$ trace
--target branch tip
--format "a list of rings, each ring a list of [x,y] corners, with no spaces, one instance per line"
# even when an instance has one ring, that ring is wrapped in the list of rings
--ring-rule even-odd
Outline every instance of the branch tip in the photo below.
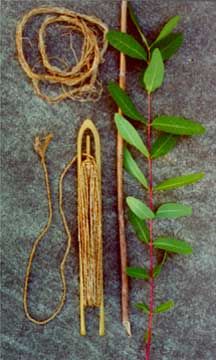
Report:
[[[125,328],[127,334],[130,338],[132,335],[131,330],[131,326],[129,321],[123,321],[123,325]]]

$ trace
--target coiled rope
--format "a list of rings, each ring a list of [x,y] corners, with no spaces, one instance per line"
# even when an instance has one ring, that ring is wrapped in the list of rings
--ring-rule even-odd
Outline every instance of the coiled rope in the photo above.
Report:
[[[104,54],[107,48],[106,34],[108,30],[107,25],[96,17],[80,14],[64,8],[58,7],[40,7],[33,9],[29,12],[18,22],[16,32],[16,43],[18,58],[19,62],[26,74],[31,80],[35,93],[50,103],[55,103],[67,98],[81,101],[98,100],[102,92],[102,84],[97,80],[99,64],[103,62]],[[65,65],[65,69],[52,65],[47,53],[46,38],[46,34],[48,27],[54,23],[68,30],[80,34],[83,38],[83,43],[79,60],[71,43],[72,54],[76,61],[76,65],[71,65],[67,64],[66,59],[55,57],[60,63]],[[34,70],[36,67],[30,65],[24,53],[24,43],[26,39],[30,44],[31,42],[24,34],[24,30],[33,17],[40,15],[48,15],[43,20],[38,32],[38,46],[40,61],[43,67],[43,72]],[[56,95],[48,95],[42,88],[41,84],[57,84],[60,92]]]

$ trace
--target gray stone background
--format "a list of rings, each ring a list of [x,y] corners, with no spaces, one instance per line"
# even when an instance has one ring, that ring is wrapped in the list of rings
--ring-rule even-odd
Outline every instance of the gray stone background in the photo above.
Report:
[[[119,23],[120,1],[86,0],[53,0],[47,1],[33,0],[9,1],[3,0],[2,5],[2,152],[2,228],[2,360],[83,360],[138,360],[143,359],[143,334],[147,325],[145,316],[134,309],[133,304],[148,297],[148,285],[138,281],[130,282],[130,305],[133,336],[128,339],[121,325],[120,302],[119,252],[116,211],[116,180],[115,151],[116,133],[113,121],[113,114],[116,108],[108,94],[106,87],[108,81],[118,77],[118,54],[112,48],[107,51],[105,63],[101,66],[100,75],[104,85],[104,93],[99,103],[79,103],[68,100],[52,106],[35,96],[30,83],[17,61],[15,45],[15,30],[17,21],[27,10],[40,5],[62,6],[81,12],[95,15],[106,21],[110,28],[118,28]],[[205,136],[182,139],[172,153],[154,163],[154,182],[168,177],[201,170],[207,172],[203,182],[182,189],[158,195],[155,199],[156,205],[164,201],[179,200],[192,205],[194,209],[193,216],[175,221],[161,221],[155,230],[155,234],[171,234],[189,241],[194,249],[193,256],[187,257],[176,256],[169,260],[156,284],[156,299],[158,303],[171,298],[176,302],[176,308],[172,311],[157,317],[155,321],[152,360],[212,360],[216,358],[215,337],[215,228],[215,145],[215,132],[216,34],[216,1],[180,1],[138,0],[133,2],[134,8],[147,35],[151,37],[169,17],[178,14],[183,18],[179,27],[185,34],[184,45],[177,55],[167,62],[164,86],[155,94],[153,102],[154,113],[178,114],[201,121],[207,128]],[[54,207],[53,223],[49,232],[39,247],[33,268],[30,296],[30,308],[37,317],[46,316],[53,310],[59,299],[60,289],[58,266],[63,254],[66,241],[58,210],[57,188],[59,175],[65,164],[75,153],[77,132],[85,117],[93,118],[101,135],[103,163],[103,206],[106,335],[103,339],[98,337],[98,314],[94,309],[87,312],[88,336],[79,337],[78,259],[76,219],[76,189],[75,170],[71,171],[65,183],[65,207],[74,239],[71,253],[67,263],[66,276],[69,289],[66,303],[60,315],[46,326],[37,326],[28,321],[24,314],[22,302],[22,290],[26,264],[33,240],[47,220],[47,207],[41,167],[32,146],[35,135],[50,131],[55,135],[47,154]],[[129,92],[140,110],[145,114],[147,109],[146,98],[137,80],[141,67],[141,63],[129,61],[127,83]],[[147,259],[146,250],[135,238],[129,225],[127,229],[129,263],[142,265]],[[125,175],[125,193],[147,198],[142,190],[129,176]],[[145,171],[145,163],[140,160]]]

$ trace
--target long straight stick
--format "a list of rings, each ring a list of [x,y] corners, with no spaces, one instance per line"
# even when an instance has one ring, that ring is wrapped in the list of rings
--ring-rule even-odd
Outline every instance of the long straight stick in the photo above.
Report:
[[[128,297],[128,278],[126,273],[127,261],[127,246],[125,234],[124,209],[123,172],[123,139],[118,132],[117,139],[117,188],[118,210],[119,236],[120,248],[121,270],[121,281],[122,285],[121,294],[122,318],[122,323],[125,328],[128,335],[131,336],[131,331],[129,318]],[[126,83],[126,59],[124,54],[120,52],[120,65],[119,80],[119,84],[122,89],[125,89]],[[121,9],[121,31],[126,33],[127,29],[127,0],[122,0]],[[121,115],[121,110],[119,107],[118,111]]]

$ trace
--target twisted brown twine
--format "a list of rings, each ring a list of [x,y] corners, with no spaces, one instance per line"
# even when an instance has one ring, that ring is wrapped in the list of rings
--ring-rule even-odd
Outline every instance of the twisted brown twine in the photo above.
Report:
[[[103,283],[103,252],[102,229],[102,208],[101,185],[101,163],[100,136],[94,124],[90,119],[86,119],[79,130],[77,141],[77,159],[78,189],[78,228],[79,244],[80,274],[80,335],[86,335],[85,310],[87,306],[99,307],[99,335],[104,337],[105,331],[105,327]],[[86,159],[83,159],[83,148],[86,147]],[[90,155],[94,152],[94,156]]]
[[[17,24],[16,37],[16,42],[18,57],[20,64],[27,75],[31,79],[35,93],[50,103],[54,103],[62,100],[68,98],[81,101],[97,100],[100,96],[102,92],[102,84],[97,80],[99,64],[103,62],[103,57],[107,47],[106,34],[108,30],[107,25],[97,18],[93,16],[84,15],[61,7],[40,7],[33,9],[25,15]],[[55,66],[50,63],[51,58],[48,57],[47,52],[45,39],[47,28],[52,24],[62,24],[63,22],[68,30],[77,32],[83,36],[83,41],[80,59],[77,59],[74,55],[74,50],[71,42],[70,47],[75,58],[76,62],[75,66],[71,66],[64,70],[55,65]],[[37,15],[49,15],[44,18],[38,32],[38,47],[40,55],[40,60],[44,68],[45,72],[41,73],[35,71],[35,66],[31,67],[27,60],[23,49],[26,38],[24,35],[24,30],[28,22]],[[55,84],[59,84],[59,94],[54,96],[49,95],[43,92],[41,88],[41,83]],[[63,59],[58,60],[63,63]]]
[[[102,254],[101,227],[101,203],[100,182],[96,161],[92,155],[83,153],[80,155],[86,158],[81,165],[79,181],[80,187],[78,202],[78,216],[79,238],[81,249],[81,257],[83,273],[84,306],[101,306],[103,293]],[[59,208],[67,239],[67,244],[63,258],[60,265],[60,276],[62,284],[62,293],[58,304],[51,315],[44,319],[38,319],[31,315],[28,306],[28,297],[29,283],[33,261],[39,244],[49,230],[52,220],[53,215],[51,193],[48,173],[45,155],[49,144],[52,139],[52,134],[48,134],[44,139],[35,138],[34,148],[40,159],[44,174],[48,205],[48,220],[45,226],[34,242],[30,254],[26,270],[24,285],[23,300],[25,313],[28,319],[34,323],[42,325],[46,324],[55,318],[60,312],[65,303],[67,291],[67,286],[65,276],[65,267],[67,258],[71,248],[72,239],[63,208],[63,182],[67,173],[77,159],[77,156],[70,160],[60,175],[59,184]]]
[[[82,267],[83,291],[83,304],[85,307],[90,306],[100,307],[102,298],[103,285],[102,262],[102,250],[101,227],[101,204],[99,179],[98,175],[97,166],[94,158],[89,157],[82,162],[80,171],[79,186],[78,216],[79,236]]]
[[[38,137],[35,138],[34,148],[36,152],[39,156],[41,160],[41,164],[43,169],[48,203],[48,219],[47,223],[41,232],[36,239],[32,247],[27,265],[25,278],[24,285],[23,298],[24,310],[26,315],[29,320],[36,324],[42,325],[46,324],[55,318],[59,314],[61,310],[64,305],[66,299],[67,287],[65,276],[65,267],[66,261],[70,251],[71,245],[72,240],[71,235],[64,212],[63,207],[63,181],[65,176],[69,170],[76,160],[77,157],[74,157],[65,167],[61,174],[59,182],[59,206],[60,212],[65,230],[67,237],[67,244],[63,258],[60,265],[60,274],[62,285],[62,292],[61,297],[58,304],[52,314],[48,317],[44,319],[38,319],[33,316],[30,312],[28,308],[28,295],[29,283],[33,261],[39,244],[49,229],[51,224],[53,215],[51,193],[49,179],[45,156],[46,151],[49,144],[52,139],[52,134],[48,134],[43,140]]]

